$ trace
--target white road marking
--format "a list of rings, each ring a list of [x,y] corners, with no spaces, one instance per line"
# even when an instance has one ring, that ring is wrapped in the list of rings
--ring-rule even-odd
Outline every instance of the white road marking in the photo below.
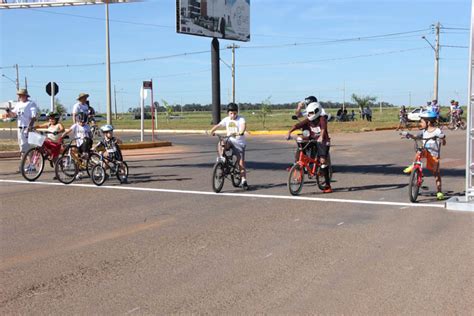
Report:
[[[267,254],[264,258],[268,258],[268,257],[272,256],[272,253]]]
[[[381,201],[359,200],[347,199],[327,198],[313,197],[289,196],[256,194],[244,193],[218,193],[203,191],[164,189],[140,187],[122,186],[97,186],[93,184],[74,184],[65,185],[61,183],[45,182],[29,182],[25,180],[8,180],[0,179],[0,183],[12,183],[30,185],[45,185],[71,187],[79,187],[101,189],[123,190],[128,191],[162,192],[163,193],[189,194],[198,195],[209,195],[221,197],[244,197],[256,199],[259,198],[304,201],[314,201],[340,203],[376,205],[396,206],[419,207],[424,207],[445,208],[445,204],[430,204],[410,203]]]
[[[344,224],[344,222],[341,222],[336,225],[339,226],[340,226]]]

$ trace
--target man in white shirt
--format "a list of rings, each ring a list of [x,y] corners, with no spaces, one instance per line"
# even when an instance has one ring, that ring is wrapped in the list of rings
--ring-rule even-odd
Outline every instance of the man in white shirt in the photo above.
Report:
[[[31,131],[37,116],[39,110],[35,102],[28,100],[29,96],[27,89],[19,89],[17,92],[18,97],[18,101],[12,109],[7,108],[7,116],[12,117],[17,117],[18,131],[18,141],[20,149],[21,154],[22,158],[23,156],[29,148],[28,139],[28,132]]]
[[[76,116],[80,113],[84,113],[87,119],[87,115],[89,108],[87,101],[89,94],[84,93],[80,93],[77,99],[78,102],[73,105],[72,113],[73,123],[77,123],[77,118]]]

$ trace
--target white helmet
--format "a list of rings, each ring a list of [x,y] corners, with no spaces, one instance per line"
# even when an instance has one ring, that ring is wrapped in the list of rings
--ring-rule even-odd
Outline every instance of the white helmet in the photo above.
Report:
[[[307,116],[310,121],[314,121],[316,119],[321,115],[322,109],[321,105],[317,102],[313,102],[309,104],[306,109],[307,113]]]

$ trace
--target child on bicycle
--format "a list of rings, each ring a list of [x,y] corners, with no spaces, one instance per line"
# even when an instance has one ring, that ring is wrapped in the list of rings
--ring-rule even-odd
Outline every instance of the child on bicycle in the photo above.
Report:
[[[73,136],[76,141],[76,143],[79,152],[77,153],[79,157],[77,157],[82,167],[85,165],[85,161],[90,151],[92,144],[92,136],[89,125],[86,124],[86,115],[82,112],[76,115],[76,122],[70,128],[65,130],[61,137],[63,138],[72,132]],[[80,178],[81,174],[78,175]]]
[[[210,130],[210,134],[213,136],[215,135],[215,131],[220,127],[225,127],[227,132],[227,136],[229,136],[229,140],[226,144],[226,148],[223,149],[221,144],[218,145],[219,159],[222,159],[223,155],[223,151],[231,148],[235,155],[236,155],[239,162],[240,169],[242,182],[241,181],[241,186],[246,189],[248,188],[248,185],[246,177],[245,160],[245,154],[246,142],[244,134],[246,129],[246,122],[244,118],[238,114],[238,108],[237,104],[233,103],[229,103],[227,110],[228,116]]]
[[[332,189],[330,185],[329,167],[326,163],[330,147],[330,139],[327,127],[327,117],[322,114],[322,109],[320,104],[316,102],[312,102],[307,107],[307,118],[293,126],[288,132],[287,139],[291,139],[291,133],[298,129],[310,131],[310,138],[317,141],[315,150],[312,150],[312,159],[316,158],[316,153],[320,160],[322,170],[325,178],[326,186],[323,190],[323,193],[333,193]]]
[[[108,158],[113,161],[123,161],[123,157],[120,149],[119,144],[123,144],[121,140],[113,136],[113,131],[114,129],[112,125],[107,124],[100,128],[103,134],[103,139],[99,143],[94,146],[94,149],[101,146],[104,147],[108,154]]]
[[[437,189],[437,200],[444,200],[444,195],[442,192],[440,170],[440,145],[446,145],[446,139],[440,128],[436,127],[437,114],[434,110],[430,110],[421,113],[420,116],[421,120],[420,125],[422,131],[416,135],[413,135],[409,133],[403,134],[405,138],[419,139],[423,139],[423,147],[427,150],[423,151],[422,157],[427,159],[426,168],[432,172],[435,178]],[[412,164],[402,171],[408,174],[413,170],[414,165]],[[437,137],[440,139],[432,139]]]

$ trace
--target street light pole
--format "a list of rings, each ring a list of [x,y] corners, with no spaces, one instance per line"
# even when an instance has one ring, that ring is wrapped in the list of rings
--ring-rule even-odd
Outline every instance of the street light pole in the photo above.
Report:
[[[107,124],[112,124],[111,93],[111,85],[110,62],[110,47],[109,24],[109,0],[105,0],[106,7],[105,5],[106,15],[106,108],[107,120]]]
[[[16,89],[19,90],[19,69],[18,64],[15,65],[16,71]]]

